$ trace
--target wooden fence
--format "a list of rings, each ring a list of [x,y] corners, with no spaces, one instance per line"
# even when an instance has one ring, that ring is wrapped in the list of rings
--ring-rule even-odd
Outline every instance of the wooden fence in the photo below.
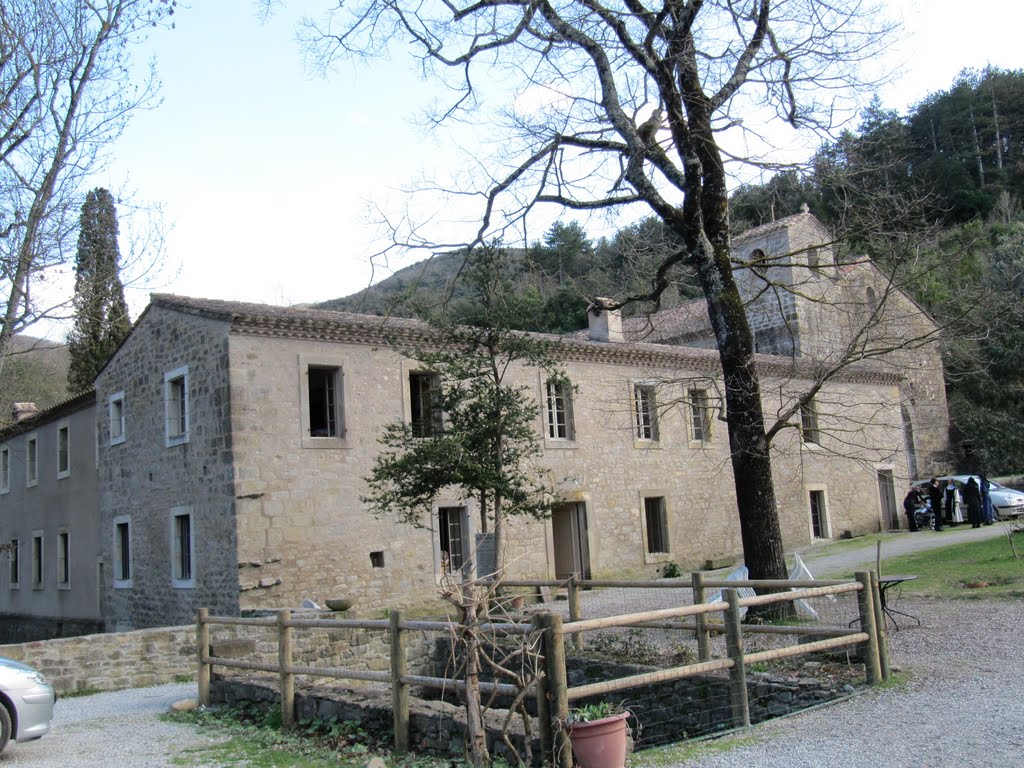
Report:
[[[561,586],[569,589],[569,622],[559,614],[548,612],[534,614],[531,623],[497,622],[477,626],[478,631],[505,636],[540,633],[543,664],[542,673],[526,689],[536,697],[541,744],[547,762],[559,768],[571,768],[571,753],[564,728],[572,700],[719,671],[729,672],[732,725],[750,726],[746,669],[750,664],[860,645],[868,684],[876,684],[889,677],[887,644],[876,578],[871,572],[859,572],[854,581],[766,581],[706,580],[698,572],[689,580],[661,580],[654,582],[586,581],[574,578],[564,582],[538,581],[501,581],[504,586]],[[400,754],[409,750],[409,685],[443,689],[465,689],[463,680],[408,674],[404,633],[409,631],[457,634],[464,628],[452,622],[404,620],[396,610],[386,620],[321,619],[296,618],[287,610],[278,611],[275,618],[212,617],[205,608],[199,611],[197,629],[199,703],[208,706],[213,666],[278,674],[283,725],[291,726],[295,719],[295,675],[303,675],[385,683],[391,687],[395,751]],[[693,631],[697,640],[699,661],[653,672],[572,687],[568,687],[565,660],[566,638],[578,646],[585,631],[629,626],[660,627]],[[390,634],[390,670],[381,672],[330,667],[299,666],[293,663],[293,631],[303,629],[360,629]],[[742,612],[747,607],[857,592],[859,628],[828,626],[743,624]],[[581,590],[590,587],[641,587],[650,588],[689,586],[693,591],[694,605],[592,619],[582,618]],[[276,663],[221,658],[210,655],[210,627],[220,625],[276,627],[278,656]],[[797,645],[750,653],[744,651],[743,635],[757,633],[799,636]],[[516,696],[523,691],[515,685],[479,681],[480,691]],[[726,634],[727,657],[715,659],[711,656],[711,634]],[[704,604],[705,589],[721,589],[723,600]],[[740,599],[737,589],[782,590]],[[722,614],[722,621],[709,622],[708,614]]]

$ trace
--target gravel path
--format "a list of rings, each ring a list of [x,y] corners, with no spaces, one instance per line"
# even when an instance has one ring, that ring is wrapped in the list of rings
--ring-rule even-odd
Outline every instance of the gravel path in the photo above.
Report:
[[[10,744],[0,757],[0,766],[31,766],[35,768],[84,768],[88,766],[115,766],[119,768],[159,768],[183,764],[174,762],[175,756],[188,749],[207,746],[217,741],[189,726],[161,721],[159,715],[165,713],[173,702],[197,696],[194,684],[172,684],[58,700],[50,733],[37,741]],[[186,760],[183,765],[194,764]]]

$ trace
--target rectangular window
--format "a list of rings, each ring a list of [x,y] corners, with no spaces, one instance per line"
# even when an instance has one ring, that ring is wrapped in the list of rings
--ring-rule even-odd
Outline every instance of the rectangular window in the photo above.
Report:
[[[634,435],[637,440],[654,441],[658,439],[657,420],[655,394],[655,386],[647,384],[636,384],[634,388]]]
[[[644,504],[647,554],[665,554],[670,552],[669,545],[666,507],[664,497],[644,497]]]
[[[9,562],[9,585],[11,589],[20,587],[20,543],[18,539],[11,539],[10,543]]]
[[[63,424],[58,428],[57,435],[57,478],[61,479],[69,476],[71,471],[70,464],[70,430],[68,424]]]
[[[58,588],[68,588],[70,585],[70,536],[68,531],[62,531],[58,533],[58,561],[57,566],[58,580]]]
[[[32,539],[32,551],[31,555],[32,559],[31,565],[32,569],[32,583],[34,589],[42,588],[43,584],[43,559],[44,551],[42,531],[34,531]]]
[[[334,438],[341,437],[343,433],[339,396],[341,389],[341,368],[310,366],[307,371],[308,383],[309,433],[311,437],[323,437]]]
[[[801,405],[800,409],[801,421],[801,436],[804,443],[819,443],[819,433],[817,412],[815,402],[812,400]]]
[[[809,492],[809,497],[812,532],[813,538],[818,539],[830,538],[826,509],[824,491],[820,490],[813,490]]]
[[[165,401],[166,439],[165,443],[168,447],[185,443],[189,441],[189,376],[187,367],[183,367],[164,374]]]
[[[706,390],[700,389],[690,389],[688,394],[691,422],[690,440],[695,441],[705,441],[710,440],[710,410],[708,404],[708,394]]]
[[[409,377],[410,407],[411,426],[414,437],[424,438],[439,435],[443,430],[442,410],[440,401],[441,389],[440,377],[436,374],[427,372],[410,372]]]
[[[10,489],[10,470],[11,466],[10,459],[10,448],[5,445],[0,450],[0,493],[7,493]]]
[[[546,404],[548,431],[548,438],[559,440],[575,440],[570,384],[566,382],[552,379],[546,382]]]
[[[463,519],[466,509],[462,507],[439,507],[438,512],[438,522],[439,540],[442,563],[440,571],[444,574],[454,574],[459,572],[465,564],[463,541]]]
[[[114,519],[114,537],[113,548],[114,570],[114,587],[126,587],[131,586],[131,540],[130,519],[126,516],[119,516]]]
[[[109,437],[109,444],[112,445],[123,443],[126,438],[125,425],[125,403],[123,391],[110,396],[108,403]]]
[[[26,439],[26,486],[30,487],[38,485],[38,438],[33,434]]]
[[[182,588],[193,587],[194,540],[192,529],[192,515],[190,511],[173,510],[171,519],[172,529],[172,547],[171,551],[172,565],[172,586]]]

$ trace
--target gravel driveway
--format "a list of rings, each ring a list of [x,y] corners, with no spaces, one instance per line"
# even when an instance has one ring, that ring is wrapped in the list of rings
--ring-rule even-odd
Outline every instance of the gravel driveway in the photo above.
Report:
[[[41,739],[23,744],[11,743],[0,757],[0,766],[31,766],[35,768],[84,768],[88,766],[109,766],[119,768],[161,768],[178,764],[173,760],[182,750],[214,744],[217,740],[200,734],[191,726],[163,722],[158,718],[175,701],[196,696],[196,684],[170,684],[148,688],[119,691],[58,700],[50,734]]]

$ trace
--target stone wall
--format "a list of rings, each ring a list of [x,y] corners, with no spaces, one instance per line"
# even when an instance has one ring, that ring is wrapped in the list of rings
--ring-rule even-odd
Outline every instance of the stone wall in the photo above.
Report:
[[[0,644],[10,644],[57,638],[65,638],[103,632],[103,621],[96,619],[79,619],[0,614]]]

